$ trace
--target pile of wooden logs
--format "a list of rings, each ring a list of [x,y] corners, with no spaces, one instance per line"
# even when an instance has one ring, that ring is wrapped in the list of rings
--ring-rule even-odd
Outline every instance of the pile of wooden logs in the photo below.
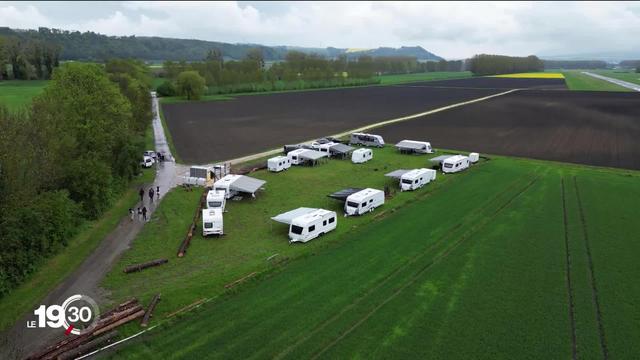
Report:
[[[115,328],[145,315],[145,311],[136,298],[134,298],[119,305],[115,308],[101,315],[94,328],[82,335],[71,335],[44,350],[29,357],[28,359],[62,359],[73,358],[89,352],[106,342],[110,341],[118,335],[114,330]]]

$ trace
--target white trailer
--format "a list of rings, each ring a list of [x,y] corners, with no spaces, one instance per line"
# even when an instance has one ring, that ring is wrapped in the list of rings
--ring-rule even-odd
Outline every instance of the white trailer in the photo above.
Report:
[[[216,181],[213,186],[214,190],[220,191],[224,191],[226,199],[232,198],[240,193],[244,193],[251,194],[254,198],[256,192],[267,182],[265,181],[242,175],[229,174]]]
[[[436,179],[436,170],[432,169],[421,168],[408,171],[400,176],[400,185],[401,191],[409,191],[421,188],[425,185]]]
[[[207,193],[206,202],[206,209],[219,209],[222,211],[224,211],[226,204],[226,195],[225,197],[226,192],[224,190],[220,190],[212,189]]]
[[[221,209],[202,209],[202,232],[203,236],[214,235],[223,235],[223,217]]]
[[[330,154],[314,150],[306,149],[295,149],[297,150],[290,151],[287,155],[292,165],[300,165],[309,164],[314,165],[322,158],[328,157]]]
[[[330,157],[332,155],[330,150],[332,146],[336,145],[338,143],[332,142],[318,142],[316,141],[311,144],[312,149],[326,154]]]
[[[277,157],[270,158],[267,162],[268,170],[274,172],[278,172],[289,169],[291,167],[291,163],[290,159],[286,156],[275,156]]]
[[[469,168],[470,162],[468,156],[456,155],[447,158],[442,161],[442,169],[443,173],[454,173],[462,171]]]
[[[352,163],[364,163],[372,159],[373,157],[373,153],[371,149],[366,148],[362,148],[353,151],[351,161],[352,159]]]
[[[385,143],[382,136],[378,135],[362,133],[352,133],[350,137],[350,144],[362,145],[367,146],[384,147]]]
[[[371,188],[367,188],[350,195],[346,198],[344,208],[345,216],[357,215],[361,215],[367,212],[371,212],[376,208],[384,204],[385,196],[383,191]]]
[[[434,152],[429,142],[409,140],[403,140],[395,145],[397,149],[403,152],[429,154]]]
[[[323,209],[305,208],[300,208],[281,214],[271,219],[289,225],[289,230],[288,235],[291,243],[296,242],[302,242],[304,243],[335,229],[337,225],[337,216],[335,212]]]
[[[479,160],[479,153],[475,152],[473,152],[469,154],[469,161],[472,163],[477,163]]]

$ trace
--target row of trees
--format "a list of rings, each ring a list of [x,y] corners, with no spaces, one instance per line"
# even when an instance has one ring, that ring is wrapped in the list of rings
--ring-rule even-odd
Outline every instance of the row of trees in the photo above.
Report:
[[[114,60],[103,66],[95,64],[69,63],[62,65],[53,72],[52,80],[41,95],[35,98],[30,108],[13,113],[0,106],[0,240],[0,297],[18,284],[46,258],[65,246],[84,219],[95,219],[105,211],[117,193],[123,190],[128,182],[139,170],[138,162],[143,146],[143,135],[151,117],[150,82],[144,64],[133,61]]]
[[[544,65],[545,69],[606,69],[608,65],[605,61],[595,60],[544,60]]]
[[[14,36],[0,36],[0,80],[13,79],[27,80],[38,79],[49,79],[55,67],[59,66],[59,61],[60,47],[54,44],[44,42],[40,40],[26,39]]]
[[[491,75],[515,73],[530,72],[538,72],[544,70],[544,63],[537,56],[517,57],[495,55],[479,54],[468,60],[468,69],[475,75]]]

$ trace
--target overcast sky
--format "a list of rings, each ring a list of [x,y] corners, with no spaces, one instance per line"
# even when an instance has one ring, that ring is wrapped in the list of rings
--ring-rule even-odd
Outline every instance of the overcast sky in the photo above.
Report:
[[[100,3],[64,2],[0,2],[0,25],[15,28],[36,28],[40,26],[83,31],[91,31],[111,35],[137,35],[200,39],[236,43],[255,43],[269,45],[289,45],[313,47],[370,48],[381,46],[419,46],[447,58],[463,58],[478,53],[489,53],[515,55],[544,55],[577,54],[611,51],[627,51],[640,48],[640,2],[559,2],[541,2],[468,3],[458,2],[429,3],[307,2],[300,3],[220,2],[211,3],[201,2],[104,2]]]

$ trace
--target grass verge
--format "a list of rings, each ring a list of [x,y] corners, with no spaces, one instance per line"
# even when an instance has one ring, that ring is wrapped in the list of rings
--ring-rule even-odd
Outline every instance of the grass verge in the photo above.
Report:
[[[565,78],[565,82],[570,90],[589,91],[620,91],[629,92],[631,90],[609,82],[586,75],[582,74],[580,70],[562,71]]]

